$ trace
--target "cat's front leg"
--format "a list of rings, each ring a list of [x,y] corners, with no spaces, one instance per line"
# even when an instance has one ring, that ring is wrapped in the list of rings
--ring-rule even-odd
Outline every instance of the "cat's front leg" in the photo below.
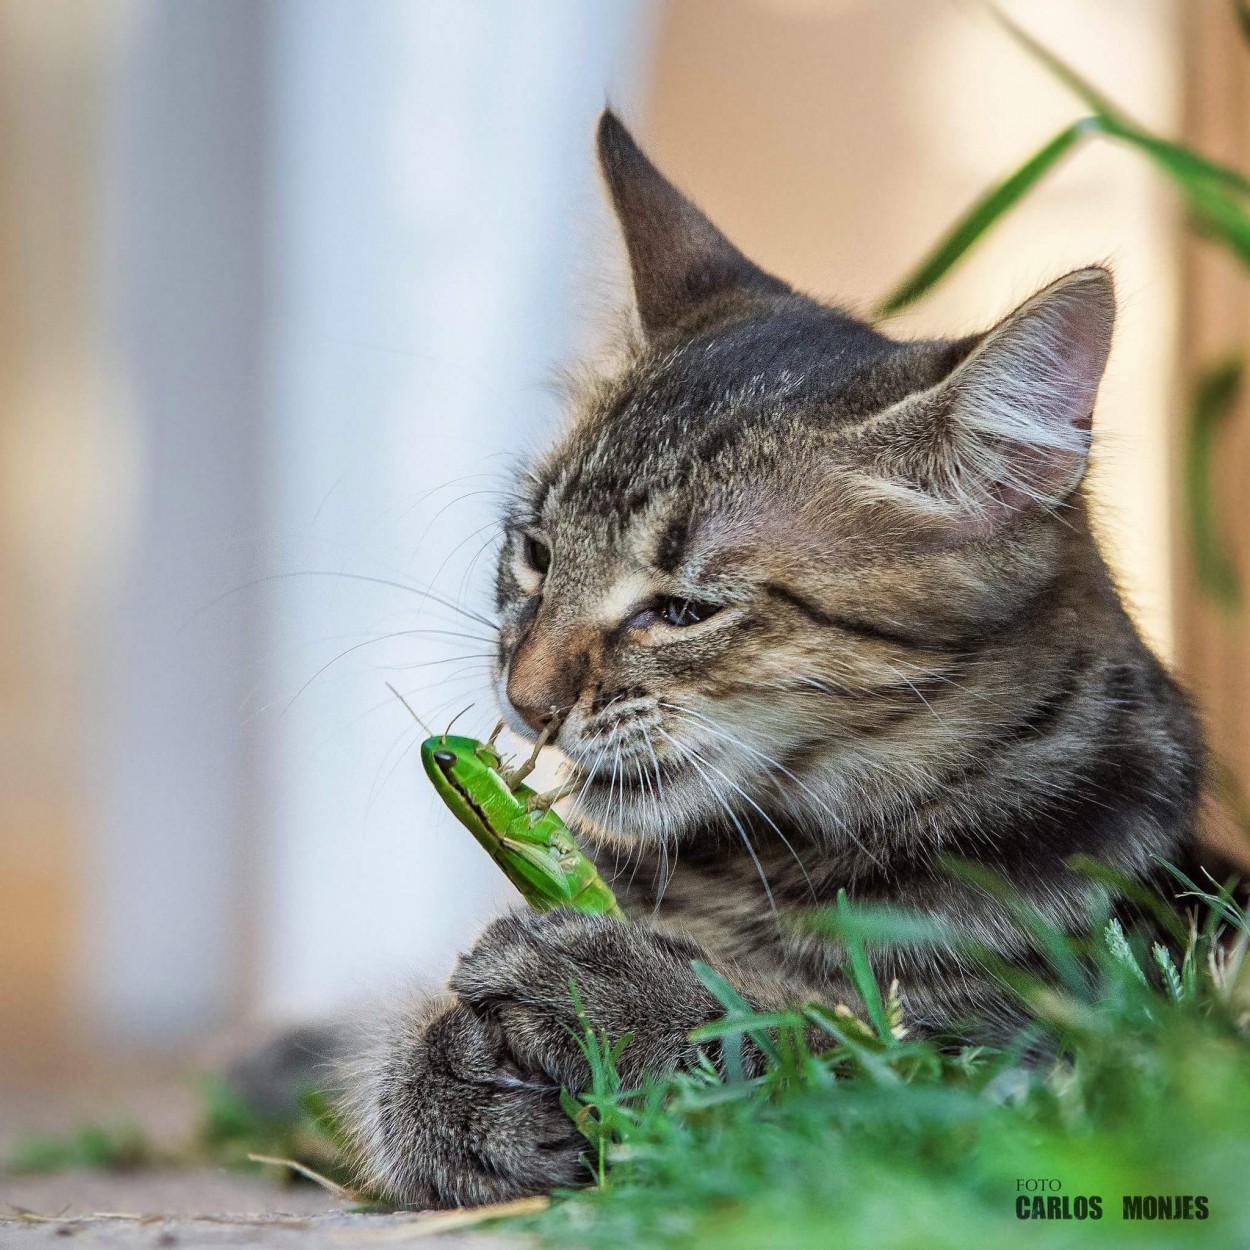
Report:
[[[419,1206],[469,1205],[538,1193],[587,1179],[578,1157],[586,1145],[560,1107],[559,1090],[585,1088],[590,1071],[576,1040],[580,1027],[569,986],[575,984],[589,1022],[613,1040],[632,1035],[618,1066],[627,1085],[693,1061],[697,1053],[688,1032],[724,1012],[694,974],[689,961],[707,956],[693,943],[633,924],[561,911],[541,915],[523,912],[494,922],[456,968],[450,983],[453,994],[397,1024],[356,1080],[351,1099],[366,1175],[396,1200]]]
[[[393,1017],[369,1054],[347,1072],[345,1110],[358,1154],[358,1174],[365,1187],[401,1205],[424,1208],[482,1205],[578,1182],[584,1170],[578,1160],[584,1142],[560,1106],[559,1087],[548,1078],[523,1072],[510,1057],[497,1024],[448,994]]]
[[[698,1049],[688,1038],[692,1029],[724,1014],[724,1009],[696,977],[691,961],[711,962],[710,956],[688,937],[659,933],[645,925],[557,910],[548,914],[518,913],[494,922],[455,969],[449,985],[462,1001],[499,1026],[510,1054],[528,1072],[542,1075],[574,1091],[584,1088],[590,1073],[577,1039],[583,1034],[570,986],[574,986],[589,1024],[615,1042],[627,1035],[631,1038],[617,1066],[627,1085],[639,1082],[644,1074],[662,1074],[694,1060]]]

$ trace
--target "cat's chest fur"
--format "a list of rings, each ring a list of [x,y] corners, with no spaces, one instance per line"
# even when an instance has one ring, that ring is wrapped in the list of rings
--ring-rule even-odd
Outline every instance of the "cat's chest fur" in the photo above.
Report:
[[[827,947],[816,939],[813,916],[836,903],[836,888],[824,873],[814,880],[787,849],[764,843],[751,856],[742,848],[685,848],[663,860],[652,847],[623,853],[599,852],[597,860],[628,916],[657,930],[688,936],[717,957],[766,976],[777,976],[816,990],[832,973]]]

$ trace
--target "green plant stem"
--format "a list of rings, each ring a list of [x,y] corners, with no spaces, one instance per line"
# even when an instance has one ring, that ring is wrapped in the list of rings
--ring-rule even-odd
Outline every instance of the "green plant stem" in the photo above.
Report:
[[[1043,177],[1088,136],[1103,129],[1099,118],[1089,117],[1075,122],[1048,142],[1017,170],[982,196],[948,231],[908,277],[883,299],[876,309],[877,317],[885,317],[916,301],[938,283],[990,228],[1023,198]]]
[[[1245,364],[1238,358],[1231,358],[1208,370],[1199,378],[1190,407],[1185,440],[1184,500],[1191,557],[1196,575],[1204,591],[1216,602],[1227,608],[1237,607],[1241,601],[1241,589],[1234,565],[1218,523],[1212,472],[1217,436],[1233,413],[1242,385]]]

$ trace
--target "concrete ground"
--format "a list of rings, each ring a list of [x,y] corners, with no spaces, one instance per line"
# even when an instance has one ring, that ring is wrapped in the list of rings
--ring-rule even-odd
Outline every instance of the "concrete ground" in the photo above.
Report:
[[[378,1246],[405,1247],[419,1242],[462,1250],[518,1250],[523,1240],[482,1229],[484,1211],[426,1213],[358,1214],[329,1194],[311,1186],[278,1186],[265,1180],[209,1168],[127,1173],[68,1172],[36,1177],[0,1177],[0,1249],[48,1246],[136,1250],[154,1247],[257,1247],[261,1250],[326,1250]],[[540,1206],[532,1201],[489,1213],[522,1213]]]
[[[120,1172],[69,1171],[40,1175],[15,1175],[0,1168],[0,1250],[55,1246],[115,1250],[162,1247],[256,1247],[260,1250],[325,1250],[374,1246],[403,1247],[420,1242],[461,1250],[518,1250],[523,1240],[483,1229],[485,1212],[363,1214],[353,1212],[350,1204],[311,1184],[283,1184],[284,1171],[274,1168],[272,1176],[248,1175],[212,1166],[194,1165]],[[176,1146],[194,1119],[195,1097],[185,1081],[143,1074],[143,1078],[90,1076],[78,1084],[64,1080],[0,1088],[0,1161],[10,1157],[15,1147],[33,1133],[65,1133],[87,1123],[138,1122],[157,1145]],[[533,1200],[512,1213],[536,1209]]]

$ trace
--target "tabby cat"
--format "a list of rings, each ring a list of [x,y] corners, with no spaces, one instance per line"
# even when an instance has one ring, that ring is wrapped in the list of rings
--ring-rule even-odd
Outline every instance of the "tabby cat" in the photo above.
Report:
[[[598,158],[629,252],[638,324],[616,365],[584,384],[557,446],[530,468],[509,515],[497,582],[499,699],[509,726],[532,739],[548,727],[584,783],[570,819],[617,889],[630,923],[561,912],[500,918],[459,962],[445,996],[398,1015],[354,1072],[349,1099],[367,1177],[402,1202],[425,1206],[484,1203],[579,1182],[582,1140],[560,1108],[559,1089],[584,1084],[588,1071],[572,1035],[571,978],[593,1023],[613,1036],[634,1035],[621,1060],[626,1081],[691,1062],[690,1029],[722,1012],[690,968],[694,958],[715,966],[761,1010],[815,999],[858,1006],[835,946],[814,936],[803,914],[837,897],[896,904],[953,922],[981,945],[1027,960],[1027,940],[991,894],[944,869],[944,856],[973,862],[1006,878],[1059,927],[1079,932],[1107,899],[1066,861],[1081,852],[1139,880],[1190,846],[1200,794],[1201,744],[1187,700],[1135,631],[1092,537],[1084,491],[1094,401],[1111,342],[1115,303],[1110,273],[1089,267],[1052,282],[988,332],[961,339],[903,342],[800,292],[751,263],[653,166],[610,111],[598,125]],[[1009,995],[953,952],[905,950],[876,958],[882,983],[897,979],[906,1025],[915,1032],[1004,1039],[1019,1026]]]

